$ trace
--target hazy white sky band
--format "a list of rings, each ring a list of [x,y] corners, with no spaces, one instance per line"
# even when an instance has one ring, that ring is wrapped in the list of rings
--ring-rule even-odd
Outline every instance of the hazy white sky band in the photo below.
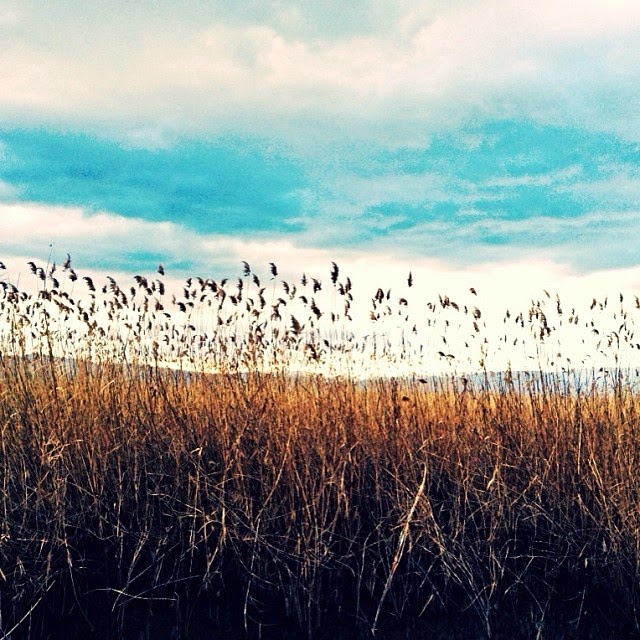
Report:
[[[381,343],[390,343],[399,356],[404,338],[409,359],[381,363],[369,362],[369,349],[360,361],[350,358],[340,366],[348,365],[353,373],[417,374],[463,372],[478,369],[483,363],[489,370],[570,369],[640,366],[640,348],[622,343],[622,335],[633,335],[640,316],[634,297],[640,289],[640,267],[579,274],[545,260],[479,265],[465,269],[452,269],[444,263],[431,260],[402,260],[392,255],[342,251],[339,255],[327,250],[310,251],[294,247],[288,240],[263,244],[220,236],[202,236],[188,233],[176,225],[128,219],[110,214],[88,217],[80,211],[52,209],[31,205],[12,212],[13,228],[9,229],[4,217],[0,215],[0,234],[11,232],[17,251],[36,235],[56,243],[59,234],[73,247],[74,237],[82,241],[90,232],[96,246],[117,246],[135,253],[142,237],[154,237],[159,243],[159,250],[169,257],[187,251],[197,254],[203,270],[192,275],[210,276],[206,265],[237,263],[236,271],[226,274],[232,280],[242,275],[242,262],[248,254],[254,256],[252,267],[273,297],[280,295],[281,280],[298,283],[303,272],[322,281],[324,290],[316,297],[325,311],[332,305],[331,261],[338,261],[342,282],[348,275],[353,283],[352,321],[345,325],[359,340],[366,335],[370,346],[375,335]],[[5,260],[4,278],[33,293],[41,284],[26,265],[29,258],[44,267],[43,258],[25,253]],[[539,323],[529,324],[527,314],[540,303],[554,334],[542,342],[531,333]],[[133,284],[132,274],[78,268],[81,275],[90,275],[100,287],[110,274],[126,289]],[[377,321],[371,321],[372,300],[378,288],[391,292],[391,297],[377,308],[381,311],[388,305],[392,314]],[[179,295],[184,281],[167,273],[167,289]],[[438,303],[441,297],[449,297],[461,310],[442,309]],[[270,280],[268,263],[277,255],[278,279]],[[473,330],[473,310],[480,309],[479,332]],[[286,312],[303,317],[299,304],[291,304]],[[203,327],[215,332],[215,324],[202,315]],[[75,297],[83,297],[82,282],[75,285]],[[525,329],[517,327],[517,315],[524,314]],[[580,317],[580,326],[569,321],[574,316]],[[610,341],[614,331],[622,344]],[[561,301],[562,313],[557,313],[557,296]],[[408,272],[412,272],[412,287],[408,287]],[[435,311],[427,309],[428,302],[434,303]],[[154,273],[143,273],[150,279],[158,275]],[[178,323],[182,317],[173,307]],[[398,303],[401,298],[407,301],[406,307]],[[437,324],[427,327],[428,318]],[[618,302],[621,293],[625,304]]]

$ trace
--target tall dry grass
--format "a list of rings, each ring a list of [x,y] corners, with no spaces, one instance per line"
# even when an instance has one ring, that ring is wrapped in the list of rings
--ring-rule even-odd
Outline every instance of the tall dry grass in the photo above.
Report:
[[[218,366],[228,357],[228,368],[208,373],[196,328],[145,330],[151,304],[106,289],[107,300],[119,299],[131,328],[101,324],[104,298],[74,299],[61,309],[61,289],[44,287],[35,295],[6,286],[2,308],[6,328],[0,364],[0,633],[4,637],[56,638],[56,626],[77,637],[169,637],[238,637],[300,637],[390,637],[400,629],[413,636],[462,611],[468,636],[494,638],[507,628],[511,637],[585,637],[594,626],[612,636],[639,635],[640,534],[639,433],[640,397],[621,374],[577,382],[567,376],[511,372],[501,375],[377,378],[333,377],[264,367],[264,357],[319,359],[327,334],[304,332],[302,319],[274,319],[259,329],[249,323],[243,333],[223,318],[219,335],[204,336]],[[173,336],[165,346],[197,366],[169,369],[159,365],[157,354],[163,335]]]

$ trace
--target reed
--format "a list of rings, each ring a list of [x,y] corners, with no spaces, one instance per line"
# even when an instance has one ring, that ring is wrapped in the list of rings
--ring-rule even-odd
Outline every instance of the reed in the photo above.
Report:
[[[582,637],[596,627],[608,636],[639,635],[640,573],[639,398],[632,380],[614,370],[582,376],[535,371],[402,377],[368,377],[308,373],[301,364],[325,362],[336,351],[373,357],[343,322],[344,305],[353,292],[334,263],[330,273],[330,307],[320,310],[321,279],[279,284],[274,264],[270,291],[245,263],[241,279],[231,283],[192,278],[173,303],[159,281],[140,276],[130,288],[75,278],[87,291],[62,289],[52,268],[33,267],[41,286],[32,294],[5,282],[1,311],[0,402],[0,636],[7,638],[56,638],[56,624],[79,637],[162,637],[223,637],[225,630],[236,637],[391,637],[400,630],[415,637],[437,637],[436,625],[462,611],[467,631],[492,639],[505,630],[518,637]],[[433,309],[464,315],[464,304],[443,297]],[[393,316],[393,295],[373,295],[375,310],[388,303]],[[468,328],[484,319],[476,305],[468,307]],[[534,306],[530,319],[537,332],[542,323]]]

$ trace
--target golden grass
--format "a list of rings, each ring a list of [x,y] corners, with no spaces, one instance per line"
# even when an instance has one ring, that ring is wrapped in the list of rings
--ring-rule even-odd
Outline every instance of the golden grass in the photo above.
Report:
[[[523,637],[553,637],[560,618],[576,638],[595,620],[617,633],[637,634],[640,574],[640,399],[621,376],[609,384],[574,384],[567,378],[512,372],[502,377],[372,378],[364,380],[252,368],[246,351],[223,372],[171,370],[131,355],[144,336],[131,329],[130,342],[101,354],[82,341],[78,358],[59,358],[61,341],[73,356],[60,316],[43,316],[35,298],[5,289],[4,316],[9,328],[0,361],[0,636],[45,638],[52,621],[67,615],[85,635],[121,638],[142,613],[167,616],[184,637],[197,638],[199,619],[254,637],[267,637],[269,625],[288,625],[312,638],[341,623],[362,637],[384,635],[389,619],[406,625],[463,610],[487,638],[507,624]],[[294,324],[277,347],[280,361],[300,349]],[[197,341],[187,341],[187,356],[197,365],[203,353],[189,351]],[[183,348],[184,331],[173,338]],[[70,314],[86,303],[74,302]],[[273,336],[272,325],[260,330]]]

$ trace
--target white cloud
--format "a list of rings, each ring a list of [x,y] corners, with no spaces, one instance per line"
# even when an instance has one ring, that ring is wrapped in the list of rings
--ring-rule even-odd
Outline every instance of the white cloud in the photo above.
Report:
[[[524,17],[537,25],[541,29],[564,40],[569,38],[583,40],[601,36],[608,37],[636,32],[640,21],[640,5],[634,0],[609,0],[605,3],[598,0],[583,0],[578,8],[575,4],[567,0],[553,2],[548,0],[544,2],[527,2],[515,4],[521,6]]]
[[[19,189],[13,185],[5,181],[0,180],[0,199],[12,198],[16,197],[19,193]],[[2,158],[2,152],[0,147],[0,162]]]
[[[30,27],[4,40],[0,56],[0,74],[3,86],[0,111],[6,118],[42,118],[136,130],[158,127],[176,131],[222,131],[235,127],[267,133],[275,131],[305,133],[307,142],[320,127],[324,136],[370,136],[373,128],[409,138],[417,123],[430,131],[478,115],[490,117],[530,117],[552,122],[569,122],[640,136],[640,119],[636,106],[640,76],[640,5],[634,2],[603,3],[590,0],[577,8],[569,1],[511,2],[403,3],[362,3],[363,15],[377,15],[365,31],[336,29],[340,36],[329,37],[331,18],[327,15],[320,32],[300,28],[300,8],[283,4],[260,24],[239,20],[213,21],[214,11],[198,22],[177,12],[161,12],[159,19],[139,8],[126,20],[105,8],[91,24],[57,23],[54,38],[46,8],[26,13],[21,22]]]
[[[568,185],[563,185],[558,188],[571,192],[576,198],[583,197],[593,198],[606,203],[612,202],[633,204],[637,203],[638,194],[640,190],[640,173],[636,167],[630,166],[607,167],[602,173],[603,177],[589,180],[584,179],[575,181]]]
[[[415,205],[428,201],[436,201],[449,200],[454,196],[448,189],[447,179],[437,173],[424,173],[412,175],[387,175],[368,178],[356,176],[337,177],[333,182],[331,189],[340,195],[341,205],[346,201],[357,205],[357,209],[361,211],[367,207],[391,202],[411,205]]]
[[[33,203],[17,203],[13,204],[0,204],[0,248],[17,254],[44,255],[46,246],[53,245],[62,256],[69,252],[83,262],[92,265],[116,262],[118,253],[125,255],[151,251],[181,259],[197,251],[202,243],[197,235],[169,222],[151,222],[105,213],[88,214],[80,208],[42,205]]]
[[[568,181],[571,181],[572,187],[575,183],[575,179],[581,174],[581,168],[578,164],[562,169],[546,173],[533,175],[506,176],[502,176],[489,179],[483,182],[481,186],[492,188],[496,187],[501,188],[505,187],[510,188],[516,188],[522,186],[553,186],[557,188]]]
[[[20,23],[21,17],[21,12],[17,8],[13,7],[0,7],[0,27],[2,28],[13,27]]]
[[[191,261],[195,270],[210,271],[212,277],[233,276],[228,269],[240,271],[242,259],[253,263],[257,272],[266,271],[269,262],[277,262],[283,275],[294,277],[303,272],[328,275],[329,266],[334,260],[343,266],[346,272],[370,286],[393,286],[394,282],[403,282],[409,270],[418,275],[421,271],[433,286],[433,291],[443,291],[449,286],[464,288],[482,281],[482,287],[487,293],[493,288],[499,297],[506,291],[538,290],[553,285],[554,281],[565,280],[592,282],[601,278],[596,270],[582,276],[575,274],[557,258],[527,255],[520,252],[520,259],[513,254],[506,259],[458,267],[443,261],[412,255],[403,255],[403,239],[388,248],[379,247],[376,251],[343,248],[339,250],[304,247],[289,239],[246,239],[221,235],[196,234],[176,224],[165,222],[154,222],[107,213],[89,214],[78,208],[56,207],[26,203],[14,204],[0,204],[0,260],[14,255],[46,258],[52,244],[54,255],[64,258],[68,251],[76,264],[91,268],[116,262],[119,253],[135,259],[136,253],[152,252],[161,256],[166,263]],[[595,213],[582,218],[554,221],[540,218],[522,222],[529,234],[539,226],[554,225],[554,229],[574,229],[598,224],[601,217]],[[625,270],[609,271],[622,285],[630,279],[623,274],[633,274],[634,284],[640,284],[640,267]],[[614,221],[627,228],[638,219],[638,213],[620,213]],[[511,233],[520,223],[505,222]],[[531,287],[522,287],[530,281]]]

